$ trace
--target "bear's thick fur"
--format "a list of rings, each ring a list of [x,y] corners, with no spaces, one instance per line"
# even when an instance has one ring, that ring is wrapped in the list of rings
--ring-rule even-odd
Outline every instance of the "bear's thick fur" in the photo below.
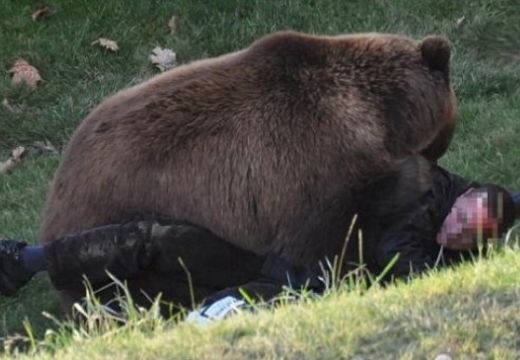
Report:
[[[350,220],[356,209],[355,192],[364,182],[388,169],[396,160],[413,153],[423,153],[434,160],[444,153],[452,135],[455,122],[455,100],[449,81],[449,46],[444,38],[429,37],[417,42],[401,36],[374,34],[331,36],[314,36],[292,32],[282,32],[263,37],[247,48],[230,54],[181,66],[114,95],[97,107],[78,127],[68,145],[47,200],[40,240],[45,243],[64,235],[98,225],[158,214],[188,221],[207,228],[230,242],[258,253],[275,252],[296,265],[308,264],[340,250]]]

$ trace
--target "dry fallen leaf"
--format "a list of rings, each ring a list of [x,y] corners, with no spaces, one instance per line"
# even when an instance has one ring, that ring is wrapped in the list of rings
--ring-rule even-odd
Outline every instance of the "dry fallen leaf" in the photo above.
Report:
[[[173,15],[168,22],[168,26],[170,30],[171,35],[174,35],[176,33],[177,29],[177,22],[176,17],[177,16]]]
[[[33,144],[40,152],[45,153],[56,154],[59,152],[58,151],[50,141],[46,139],[45,141],[37,141]]]
[[[172,68],[176,66],[176,53],[170,49],[162,48],[157,46],[152,51],[152,53],[149,57],[150,61],[158,68],[162,71],[165,71]]]
[[[34,22],[49,16],[55,13],[55,9],[54,7],[46,6],[41,6],[41,7],[36,10],[36,11],[32,13],[31,17],[33,22]]]
[[[5,174],[11,170],[18,164],[19,164],[21,160],[26,153],[27,152],[26,150],[23,146],[19,146],[13,150],[9,159],[8,159],[4,162],[0,162],[0,175]]]
[[[456,27],[458,28],[462,26],[465,20],[465,16],[463,16],[459,18],[456,21]]]
[[[21,146],[19,146],[13,150],[11,154],[11,158],[15,161],[18,161],[25,155],[26,151],[25,147]]]
[[[10,105],[8,100],[6,99],[8,98],[4,98],[2,101],[2,106],[7,110],[11,112],[14,112],[14,110],[12,106]]]
[[[7,72],[12,74],[12,84],[19,84],[24,82],[30,87],[34,89],[37,87],[37,83],[42,80],[42,79],[37,69],[29,64],[26,60],[20,58],[16,60],[12,68]]]
[[[20,113],[23,111],[23,107],[19,105],[11,105],[11,104],[6,97],[2,101],[2,107],[6,109],[8,111],[12,113]]]
[[[113,52],[115,52],[119,50],[119,46],[118,46],[117,42],[114,41],[106,38],[100,38],[93,42],[92,41],[92,45],[97,45],[107,50],[109,50]]]

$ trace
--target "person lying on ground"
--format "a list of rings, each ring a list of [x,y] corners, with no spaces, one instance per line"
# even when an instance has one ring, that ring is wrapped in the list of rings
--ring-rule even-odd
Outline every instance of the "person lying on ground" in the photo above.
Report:
[[[189,276],[191,291],[180,289],[178,296],[168,300],[187,306],[192,302],[203,301],[201,309],[191,313],[190,317],[198,322],[221,318],[245,303],[244,293],[247,298],[269,300],[280,296],[285,286],[297,289],[304,287],[319,293],[325,288],[318,269],[293,266],[274,254],[259,255],[239,248],[213,234],[208,230],[186,222],[159,218],[101,226],[67,236],[43,246],[30,246],[23,242],[11,240],[0,240],[0,295],[13,295],[38,272],[47,271],[56,289],[84,288],[84,275],[95,288],[111,281],[107,271],[119,279],[127,279],[143,272],[153,272],[184,284]],[[398,255],[397,259],[388,272],[386,278],[402,278],[436,267],[455,263],[474,254],[480,242],[495,241],[511,227],[520,212],[520,194],[511,195],[508,191],[497,185],[483,185],[466,180],[439,167],[428,163],[431,172],[427,177],[432,181],[416,195],[404,201],[403,191],[413,192],[406,180],[388,176],[367,187],[367,191],[378,193],[375,200],[368,203],[361,213],[370,214],[364,219],[360,214],[360,226],[366,225],[367,240],[362,246],[367,270],[377,275]],[[359,250],[347,248],[347,259],[354,259]],[[344,268],[349,271],[359,266],[359,258]]]

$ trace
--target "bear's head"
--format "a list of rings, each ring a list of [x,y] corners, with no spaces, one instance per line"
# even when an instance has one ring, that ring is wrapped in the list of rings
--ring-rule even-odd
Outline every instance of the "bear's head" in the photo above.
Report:
[[[456,109],[456,99],[450,81],[450,48],[447,39],[437,36],[429,36],[419,41],[414,41],[401,36],[378,34],[368,34],[349,37],[348,57],[353,65],[350,75],[354,80],[351,84],[375,107],[379,109],[379,114],[384,120],[382,124],[385,130],[385,146],[390,153],[399,156],[420,153],[432,161],[437,160],[447,150],[455,129]]]
[[[394,156],[403,156],[419,152],[431,160],[437,160],[447,149],[455,129],[456,99],[450,83],[450,49],[448,41],[444,38],[436,36],[429,36],[419,41],[414,41],[406,37],[382,34],[349,35],[337,38],[343,45],[343,58],[340,78],[347,84],[346,91],[354,93],[365,107],[371,107],[377,111],[377,125],[383,127],[385,134],[385,147]]]

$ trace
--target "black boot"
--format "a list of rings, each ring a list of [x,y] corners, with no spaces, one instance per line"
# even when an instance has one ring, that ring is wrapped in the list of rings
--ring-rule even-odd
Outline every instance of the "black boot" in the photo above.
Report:
[[[4,239],[0,241],[0,294],[6,296],[12,296],[32,278],[35,273],[27,270],[23,264],[21,255],[22,250],[28,245],[24,242]]]

